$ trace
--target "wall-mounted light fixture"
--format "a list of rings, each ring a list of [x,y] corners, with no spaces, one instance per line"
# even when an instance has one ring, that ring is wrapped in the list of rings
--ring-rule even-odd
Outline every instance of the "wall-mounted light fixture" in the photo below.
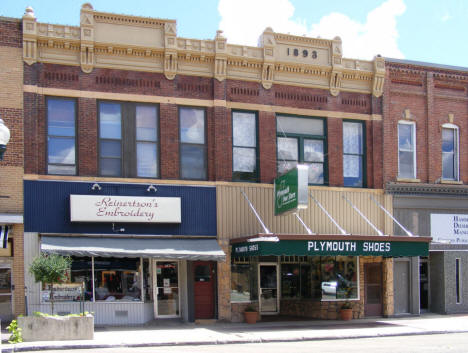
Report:
[[[148,192],[152,191],[156,192],[157,190],[157,188],[152,184],[148,186],[147,191]]]
[[[101,190],[102,188],[98,183],[94,183],[91,188],[91,190]]]
[[[0,160],[3,160],[3,156],[5,151],[6,151],[6,145],[8,144],[10,137],[10,130],[5,126],[4,122],[0,117]]]

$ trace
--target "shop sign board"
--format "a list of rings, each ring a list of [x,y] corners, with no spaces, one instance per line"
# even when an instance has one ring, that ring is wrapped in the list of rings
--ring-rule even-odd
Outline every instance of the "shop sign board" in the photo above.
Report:
[[[105,195],[101,196],[89,195],[70,195],[70,218],[72,222],[108,222],[131,223],[181,223],[181,199],[178,197],[142,197]]]
[[[80,299],[83,294],[84,283],[61,283],[59,284],[53,284],[54,292],[54,301],[75,301]],[[41,296],[42,302],[46,302],[50,301],[50,285],[47,285],[45,290],[41,290]]]
[[[468,214],[431,214],[431,236],[434,242],[450,243],[455,244],[468,244]]]
[[[295,168],[275,179],[274,191],[275,215],[280,215],[285,213],[294,212],[299,209],[308,208],[308,165],[297,165]]]
[[[284,240],[277,242],[245,242],[232,245],[232,256],[266,256],[270,255],[279,256],[336,256],[340,255],[349,256],[380,256],[389,257],[412,256],[428,256],[428,250],[429,246],[427,242],[418,242],[380,241],[371,240],[367,241],[361,240]]]

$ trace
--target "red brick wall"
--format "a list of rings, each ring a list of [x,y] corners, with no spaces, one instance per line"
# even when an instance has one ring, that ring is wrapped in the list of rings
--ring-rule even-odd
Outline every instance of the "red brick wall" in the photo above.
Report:
[[[449,122],[449,114],[453,114],[454,118],[453,123],[459,127],[460,180],[468,183],[468,148],[466,142],[468,127],[468,73],[411,65],[387,63],[387,70],[384,94],[384,125],[383,146],[384,163],[383,176],[384,182],[396,181],[398,174],[398,144],[397,125],[399,120],[405,120],[405,110],[409,110],[411,116],[409,120],[416,123],[416,140],[417,178],[426,183],[433,183],[441,177],[442,169],[442,154],[441,149],[442,125]]]
[[[231,110],[219,104],[219,101],[238,102],[271,106],[276,106],[366,114],[381,114],[381,99],[358,93],[343,92],[335,98],[327,90],[277,85],[266,91],[260,83],[228,80],[220,82],[214,79],[200,77],[178,76],[173,80],[166,80],[162,74],[103,69],[96,69],[90,74],[83,73],[79,67],[72,67],[50,64],[35,64],[31,66],[25,64],[24,83],[45,87],[134,94],[213,100],[214,106],[206,109],[206,119],[208,180],[230,181],[232,177],[232,125]],[[25,119],[28,125],[25,131],[27,138],[26,169],[28,173],[44,174],[46,166],[46,152],[45,147],[46,135],[44,97],[28,93],[25,98],[28,103]],[[79,175],[90,176],[98,174],[97,104],[95,99],[79,98],[78,103],[79,117],[78,130]],[[160,159],[161,179],[180,179],[179,162],[179,137],[178,106],[171,103],[161,103],[160,108]],[[258,120],[260,182],[271,183],[276,174],[276,124],[274,112],[258,111]],[[342,119],[327,118],[328,140],[329,179],[330,185],[339,186],[343,185],[342,166]],[[382,149],[376,122],[366,123],[367,136],[367,170],[368,186],[377,187],[382,184],[379,161]]]
[[[22,46],[22,23],[20,20],[12,18],[0,17],[0,45],[3,46],[21,48]]]

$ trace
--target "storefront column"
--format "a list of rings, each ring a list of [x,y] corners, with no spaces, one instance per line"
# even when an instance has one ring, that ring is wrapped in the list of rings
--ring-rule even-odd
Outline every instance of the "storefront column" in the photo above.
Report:
[[[394,313],[394,293],[393,270],[393,258],[384,258],[382,264],[383,288],[383,316],[386,317],[392,316]]]
[[[231,307],[230,300],[231,264],[231,259],[230,246],[220,244],[221,248],[225,252],[226,256],[226,262],[217,261],[217,268],[218,276],[217,274],[218,288],[218,319],[220,320],[231,321]]]
[[[13,253],[14,255],[13,260],[13,264],[12,273],[13,277],[14,289],[12,297],[13,311],[14,316],[22,315],[26,315],[25,300],[25,293],[24,270],[24,248],[23,244],[24,240],[24,229],[23,224],[15,224],[12,229],[13,237],[13,247],[14,245]]]

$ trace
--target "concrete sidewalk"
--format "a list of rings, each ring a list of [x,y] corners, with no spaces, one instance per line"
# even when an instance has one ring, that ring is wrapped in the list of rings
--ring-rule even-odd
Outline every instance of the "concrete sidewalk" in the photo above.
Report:
[[[18,344],[2,344],[2,352],[16,352],[61,349],[87,349],[121,347],[140,347],[186,345],[204,345],[250,343],[299,341],[356,338],[434,334],[468,332],[468,315],[447,315],[427,314],[419,317],[364,319],[348,321],[317,320],[309,321],[282,321],[260,322],[254,325],[229,323],[215,323],[211,325],[200,325],[171,320],[159,320],[143,326],[129,327],[109,327],[95,328],[94,340],[78,341],[54,341],[26,342]],[[2,334],[3,340],[9,336]]]

